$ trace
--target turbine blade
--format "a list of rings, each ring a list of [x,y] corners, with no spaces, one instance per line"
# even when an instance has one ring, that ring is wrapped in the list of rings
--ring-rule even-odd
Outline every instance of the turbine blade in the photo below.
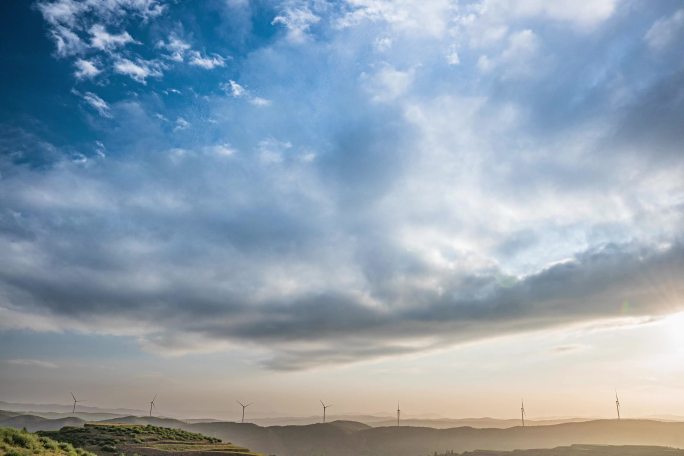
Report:
[[[72,397],[75,402],[76,400],[75,396],[73,392],[71,392]]]

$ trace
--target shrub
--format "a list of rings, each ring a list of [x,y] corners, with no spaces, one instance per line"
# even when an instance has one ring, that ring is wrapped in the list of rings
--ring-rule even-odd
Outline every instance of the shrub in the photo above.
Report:
[[[46,436],[41,436],[22,430],[4,428],[0,428],[0,454],[8,456],[96,456],[84,450],[77,450],[71,445],[67,443],[59,443]]]

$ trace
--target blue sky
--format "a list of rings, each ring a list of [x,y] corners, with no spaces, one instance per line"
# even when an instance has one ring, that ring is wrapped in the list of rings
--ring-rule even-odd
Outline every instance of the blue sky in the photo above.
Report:
[[[298,385],[325,383],[332,390],[346,376],[367,379],[369,392],[380,389],[373,373],[423,366],[429,373],[441,361],[457,367],[483,357],[515,378],[507,350],[535,351],[539,346],[557,373],[547,384],[571,375],[556,358],[574,353],[573,368],[610,378],[612,372],[636,367],[623,357],[615,368],[600,359],[616,357],[608,340],[626,332],[649,348],[635,364],[658,355],[653,327],[681,325],[683,260],[684,141],[684,5],[677,1],[592,0],[587,2],[402,0],[286,1],[43,0],[2,2],[0,56],[0,361],[13,369],[2,369],[0,395],[4,400],[58,400],[75,382],[85,391],[112,378],[83,368],[96,360],[126,374],[148,366],[164,378],[179,376],[177,391],[219,391],[238,372],[275,396],[306,394]],[[480,384],[484,367],[459,385],[466,391]],[[125,378],[123,392],[157,380]],[[645,375],[625,383],[643,396]],[[203,387],[185,373],[193,369],[203,373]],[[349,411],[369,410],[349,397]],[[53,384],[35,372],[50,368]],[[591,404],[572,413],[598,413]],[[411,388],[399,382],[391,394]],[[181,400],[174,410],[189,411]],[[625,358],[635,347],[625,343]]]

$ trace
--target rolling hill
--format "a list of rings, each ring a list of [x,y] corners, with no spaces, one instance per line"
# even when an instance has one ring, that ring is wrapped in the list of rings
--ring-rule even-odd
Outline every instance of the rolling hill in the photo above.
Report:
[[[31,403],[20,403],[0,401],[0,409],[8,411],[20,412],[24,414],[34,414],[42,416],[45,413],[54,413],[71,414],[72,408],[72,404],[53,404]],[[146,410],[139,410],[120,408],[102,408],[93,406],[89,406],[85,404],[80,404],[78,408],[78,414],[83,413],[87,413],[117,416],[123,416],[140,414],[144,414]]]
[[[180,428],[188,424],[187,422],[171,418],[140,416],[126,416],[103,420],[99,420],[98,423],[116,423],[121,424],[150,425],[174,428]]]
[[[281,456],[304,456],[325,454],[329,456],[413,456],[452,451],[458,453],[477,450],[506,451],[522,449],[565,447],[577,444],[588,445],[635,445],[684,447],[684,423],[646,420],[598,420],[539,426],[492,428],[457,427],[446,429],[407,426],[375,427],[353,421],[336,421],[324,424],[277,426],[264,427],[249,423],[221,422],[207,422],[193,423],[168,418],[129,416],[97,422],[102,424],[149,425],[176,428],[222,439],[259,452]],[[49,419],[33,416],[17,415],[0,419],[0,426],[25,427],[31,430],[56,430],[64,426],[83,426],[84,422],[77,418]]]
[[[614,446],[592,445],[574,445],[549,449],[517,450],[508,452],[504,452],[481,450],[463,453],[461,456],[684,456],[684,450],[665,447],[649,446]],[[455,453],[446,453],[438,456],[450,456]]]
[[[41,430],[49,431],[50,430],[58,430],[65,426],[82,426],[84,421],[79,418],[72,417],[53,419],[44,418],[39,416],[31,415],[15,415],[4,418],[0,418],[0,427],[6,427],[20,429],[24,428],[29,431],[33,432]]]
[[[251,424],[227,423],[202,423],[184,425],[185,429],[230,440],[260,452],[285,456],[304,456],[324,453],[329,456],[354,456],[360,454],[371,456],[413,456],[437,452],[461,452],[482,449],[503,451],[516,449],[551,448],[576,444],[619,445],[644,445],[684,447],[684,423],[673,423],[643,420],[596,420],[584,422],[542,426],[479,429],[468,427],[441,429],[414,427],[353,428],[347,424],[340,426],[337,422],[305,426],[283,426],[261,427]]]
[[[123,455],[168,456],[180,455],[185,456],[259,456],[246,448],[229,443],[224,443],[219,439],[181,430],[149,425],[107,424],[86,423],[83,427],[65,427],[58,431],[43,431],[39,435],[80,448],[99,455],[116,454]]]
[[[482,418],[440,419],[408,418],[402,419],[402,426],[419,427],[427,427],[439,429],[445,429],[459,427],[488,428],[506,428],[515,427],[520,425],[520,419],[507,419],[483,417]],[[556,419],[550,419],[526,420],[526,424],[530,426],[542,426],[559,424],[573,422],[578,422],[591,421],[591,419],[577,418],[560,418]],[[373,421],[363,421],[374,427],[390,427],[396,425],[396,418],[391,418]]]

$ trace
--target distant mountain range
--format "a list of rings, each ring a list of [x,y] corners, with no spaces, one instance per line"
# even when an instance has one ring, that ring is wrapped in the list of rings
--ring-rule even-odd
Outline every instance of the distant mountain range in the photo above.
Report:
[[[27,403],[16,403],[0,401],[0,410],[26,412],[38,412],[42,415],[46,413],[50,413],[71,414],[72,408],[72,404],[49,404]],[[98,415],[112,415],[109,417],[135,415],[145,415],[145,410],[128,409],[122,408],[107,409],[79,404],[78,407],[79,414],[83,414],[88,413]]]
[[[148,411],[123,408],[103,408],[79,404],[76,414],[71,414],[72,404],[51,404],[15,403],[0,401],[0,410],[55,419],[70,417],[77,417],[87,421],[97,421],[132,416],[146,416]],[[468,418],[410,417],[405,417],[401,422],[404,426],[425,427],[444,429],[465,426],[477,428],[508,428],[520,425],[520,419],[505,419],[488,417]],[[352,415],[329,415],[329,421],[357,421],[373,427],[384,427],[396,425],[396,418],[388,416],[376,415],[350,414]],[[321,416],[294,417],[285,416],[281,417],[253,418],[249,422],[262,426],[308,425],[320,423]],[[539,426],[575,422],[591,421],[598,418],[556,417],[552,418],[532,419],[525,420],[530,425]],[[230,420],[211,418],[195,418],[191,419],[172,417],[187,423],[225,422]],[[684,421],[684,416],[666,415],[654,415],[643,418],[664,421]]]
[[[437,452],[442,453],[480,450],[503,451],[518,449],[549,448],[568,446],[575,444],[610,445],[648,445],[684,448],[684,422],[669,422],[650,420],[597,420],[536,426],[499,428],[479,428],[464,426],[442,429],[430,427],[402,426],[373,427],[361,422],[340,420],[324,424],[273,426],[260,426],[252,423],[218,422],[190,422],[168,418],[137,416],[130,415],[101,421],[106,423],[148,424],[181,429],[223,439],[265,454],[275,454],[279,456],[311,456],[323,454],[330,456],[418,456]],[[31,415],[0,411],[0,425],[18,428],[25,427],[29,430],[55,430],[65,426],[81,426],[86,421],[76,417],[52,419]]]
[[[684,450],[664,447],[650,446],[615,446],[593,445],[574,445],[565,447],[559,447],[551,449],[541,449],[519,450],[508,452],[502,452],[486,450],[481,450],[464,453],[460,456],[684,456]],[[438,455],[441,456],[452,456],[452,454]]]
[[[33,415],[22,415],[4,416],[0,415],[0,427],[8,427],[20,429],[24,428],[30,432],[34,432],[39,430],[48,431],[58,430],[65,426],[82,426],[85,421],[79,418],[73,417],[53,419],[49,419]]]
[[[360,454],[378,456],[416,456],[439,452],[460,452],[481,449],[505,451],[514,449],[549,448],[579,444],[618,445],[655,445],[677,447],[684,447],[684,423],[641,420],[596,420],[590,421],[541,426],[494,428],[457,427],[449,429],[439,429],[424,427],[372,427],[359,423],[337,421],[332,423],[303,426],[282,426],[262,427],[252,424],[224,423],[200,423],[189,425],[185,429],[207,435],[226,439],[259,452],[281,456],[305,456],[323,454],[330,456],[355,456]]]

